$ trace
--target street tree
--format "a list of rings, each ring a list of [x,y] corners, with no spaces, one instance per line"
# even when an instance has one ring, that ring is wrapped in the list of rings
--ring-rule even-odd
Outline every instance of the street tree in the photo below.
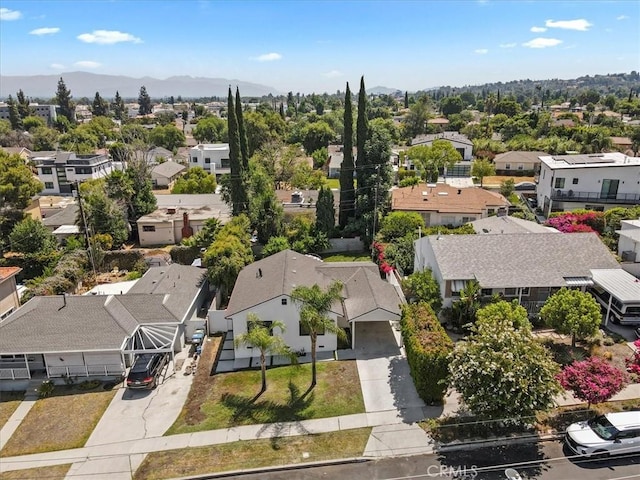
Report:
[[[247,314],[247,331],[238,335],[234,340],[235,347],[244,346],[257,349],[260,353],[261,377],[261,389],[258,395],[260,395],[267,390],[266,371],[266,359],[267,355],[284,355],[289,357],[293,361],[297,361],[297,357],[285,343],[282,337],[275,334],[278,329],[281,333],[285,333],[285,324],[281,321],[277,320],[271,321],[267,324],[261,320],[255,313],[251,312]]]
[[[151,99],[149,95],[145,86],[143,85],[140,89],[138,99],[139,111],[138,109],[139,115],[144,116],[152,113],[152,106]]]
[[[91,108],[93,116],[108,116],[108,102],[103,99],[98,92],[96,92]]]
[[[413,303],[417,303],[424,302],[430,305],[436,315],[440,310],[442,306],[442,298],[439,285],[429,268],[419,272],[415,272],[405,278],[402,282],[402,288],[406,297],[411,299]]]
[[[608,363],[604,358],[593,356],[583,361],[578,361],[566,366],[558,376],[559,381],[562,387],[572,392],[575,397],[587,403],[588,410],[593,404],[605,402],[618,393],[625,387],[628,382],[628,377],[625,372]]]
[[[71,124],[75,124],[75,115],[74,106],[72,102],[72,98],[71,91],[67,88],[65,83],[62,77],[58,80],[57,89],[55,97],[55,101],[59,108],[59,112],[61,116],[65,118]]]
[[[295,287],[291,293],[291,298],[298,307],[300,312],[300,321],[301,329],[310,336],[311,348],[312,379],[310,388],[314,388],[317,383],[316,356],[317,358],[317,341],[318,335],[323,335],[327,333],[332,333],[342,339],[346,339],[346,334],[329,315],[334,305],[342,300],[342,292],[343,284],[339,281],[333,281],[323,290],[317,283],[310,287],[302,285]]]
[[[509,318],[492,317],[480,320],[471,328],[471,333],[467,340],[457,344],[452,355],[449,369],[450,375],[450,385],[459,392],[465,405],[476,415],[491,420],[500,419],[504,423],[521,424],[530,423],[532,417],[538,411],[552,407],[554,398],[561,390],[556,378],[559,368],[545,347],[533,338],[530,327],[517,328]]]
[[[334,197],[330,188],[322,187],[319,191],[316,206],[316,220],[315,227],[316,231],[324,232],[328,238],[330,238],[335,228],[335,216]]]
[[[479,179],[481,188],[483,185],[483,179],[488,176],[495,175],[496,170],[493,163],[486,159],[478,159],[473,162],[471,170],[471,175]]]
[[[347,225],[349,218],[353,216],[355,212],[355,202],[354,173],[353,142],[353,120],[351,92],[347,81],[346,86],[344,116],[343,155],[343,159],[340,170],[340,193],[339,216],[339,224],[342,229]]]
[[[540,311],[541,318],[551,327],[563,334],[570,334],[572,338],[572,347],[576,346],[576,339],[583,339],[597,333],[602,319],[601,309],[598,303],[591,294],[573,289],[563,288],[549,297]]]
[[[200,194],[215,193],[216,187],[217,186],[215,176],[205,170],[201,167],[192,167],[187,170],[187,172],[176,180],[171,193],[176,194]]]

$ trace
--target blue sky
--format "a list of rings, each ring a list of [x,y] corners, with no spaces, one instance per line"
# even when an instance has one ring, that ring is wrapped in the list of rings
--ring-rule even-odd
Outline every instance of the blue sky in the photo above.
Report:
[[[283,92],[332,92],[343,89],[347,80],[355,90],[363,74],[368,88],[380,85],[410,91],[443,85],[460,86],[521,79],[571,78],[587,74],[627,72],[640,69],[640,3],[636,0],[610,1],[530,1],[514,2],[503,0],[447,1],[258,1],[192,0],[170,1],[144,0],[40,0],[22,1],[0,0],[0,72],[4,75],[58,74],[79,70],[107,74],[162,78],[179,75],[235,79],[267,85]]]

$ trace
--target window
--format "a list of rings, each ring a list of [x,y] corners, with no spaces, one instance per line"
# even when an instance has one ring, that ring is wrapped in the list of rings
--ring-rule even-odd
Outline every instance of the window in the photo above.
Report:
[[[482,289],[481,291],[481,295],[484,296],[491,296],[492,294],[492,289],[488,288],[490,289]]]
[[[466,223],[471,222],[476,220],[476,217],[462,217],[462,223]]]
[[[555,180],[555,184],[554,188],[561,189],[563,189],[565,186],[565,178],[556,178]]]
[[[257,323],[269,331],[270,336],[273,336],[273,331],[271,327],[273,322],[271,321],[261,321]],[[253,324],[249,322],[247,322],[247,331],[249,332],[253,328],[255,328],[255,324]]]
[[[488,209],[488,215],[494,215],[495,213],[495,209],[491,208],[492,209]]]
[[[205,158],[204,162],[205,164],[209,164],[211,163],[211,159],[209,158]]]
[[[143,225],[143,232],[155,232],[156,230],[155,226],[153,225]]]
[[[86,168],[86,167],[84,168],[76,168],[75,171],[76,174],[90,174],[92,173],[92,169],[90,168]]]
[[[192,163],[197,163],[198,159],[197,161],[197,157],[192,157]]]
[[[524,170],[524,165],[522,164],[518,164],[518,165],[517,169],[521,171]]]
[[[505,288],[504,295],[507,296],[515,296],[516,294],[516,288]]]
[[[299,335],[302,336],[308,336],[310,335],[310,331],[301,323],[299,325]],[[323,329],[322,329],[317,332],[318,335],[323,335],[325,334],[325,330]]]
[[[52,169],[49,167],[44,167],[41,169],[41,173],[44,174],[52,174]]]
[[[572,180],[572,184],[575,185],[577,185],[579,183],[579,179],[577,178],[573,178]]]
[[[12,308],[11,308],[2,314],[0,316],[0,320],[7,318],[14,310],[13,306]]]
[[[507,163],[505,166],[505,168],[506,170],[510,170],[511,168],[511,164]]]
[[[529,296],[530,294],[530,288],[528,287],[525,287],[521,288],[521,295],[524,296]]]
[[[281,305],[287,305],[287,303],[288,303],[286,298],[282,298],[284,299],[281,299]]]
[[[53,189],[54,187],[54,186],[53,182],[44,182],[45,188],[46,189]]]

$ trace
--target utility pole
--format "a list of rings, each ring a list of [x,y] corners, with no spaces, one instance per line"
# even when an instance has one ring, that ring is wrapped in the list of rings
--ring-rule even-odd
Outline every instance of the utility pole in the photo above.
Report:
[[[93,248],[90,242],[89,232],[83,207],[79,184],[77,180],[75,181],[76,193],[80,212],[83,223],[84,229],[84,233],[90,260],[91,262],[92,268],[94,275],[95,279],[97,275],[94,256],[93,252]]]

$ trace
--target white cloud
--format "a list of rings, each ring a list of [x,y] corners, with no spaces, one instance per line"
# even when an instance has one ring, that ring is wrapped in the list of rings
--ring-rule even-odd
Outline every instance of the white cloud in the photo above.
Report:
[[[35,29],[29,32],[29,34],[34,35],[48,35],[58,33],[61,29],[57,27],[44,27],[42,28]]]
[[[473,51],[475,52],[474,53],[483,55],[488,53],[489,50],[487,49],[477,49]]]
[[[506,43],[498,45],[500,46],[498,47],[502,48],[513,48],[517,46],[517,44],[515,43]]]
[[[95,30],[91,33],[85,33],[78,36],[77,38],[83,42],[88,43],[93,43],[106,45],[107,44],[114,44],[123,42],[142,43],[141,39],[130,34],[118,31],[99,30]]]
[[[548,29],[544,27],[532,26],[534,27],[531,27],[530,31],[536,33],[541,33],[546,31]]]
[[[616,16],[616,20],[624,20],[629,19],[629,16],[625,15],[621,15],[617,17]]]
[[[282,55],[278,53],[273,52],[271,53],[264,54],[257,56],[259,57],[252,57],[249,59],[256,60],[261,62],[276,61],[282,59]]]
[[[538,37],[522,44],[522,46],[530,48],[534,48],[538,49],[557,46],[562,43],[562,40],[551,38]]]
[[[545,22],[545,26],[551,28],[556,28],[572,30],[583,31],[587,31],[593,24],[584,19],[577,19],[575,20],[570,20],[560,21],[548,20]]]
[[[0,8],[0,20],[7,21],[17,20],[21,18],[23,14],[19,11],[15,10],[11,10],[7,8]]]
[[[99,67],[102,65],[99,63],[94,61],[90,61],[88,60],[86,61],[78,61],[74,63],[74,66],[84,68],[94,69]]]
[[[324,73],[323,74],[324,77],[329,78],[335,78],[343,76],[343,73],[337,70],[331,70],[331,71]]]
[[[54,63],[50,65],[50,68],[57,70],[62,70],[66,68],[63,64],[55,63]]]

